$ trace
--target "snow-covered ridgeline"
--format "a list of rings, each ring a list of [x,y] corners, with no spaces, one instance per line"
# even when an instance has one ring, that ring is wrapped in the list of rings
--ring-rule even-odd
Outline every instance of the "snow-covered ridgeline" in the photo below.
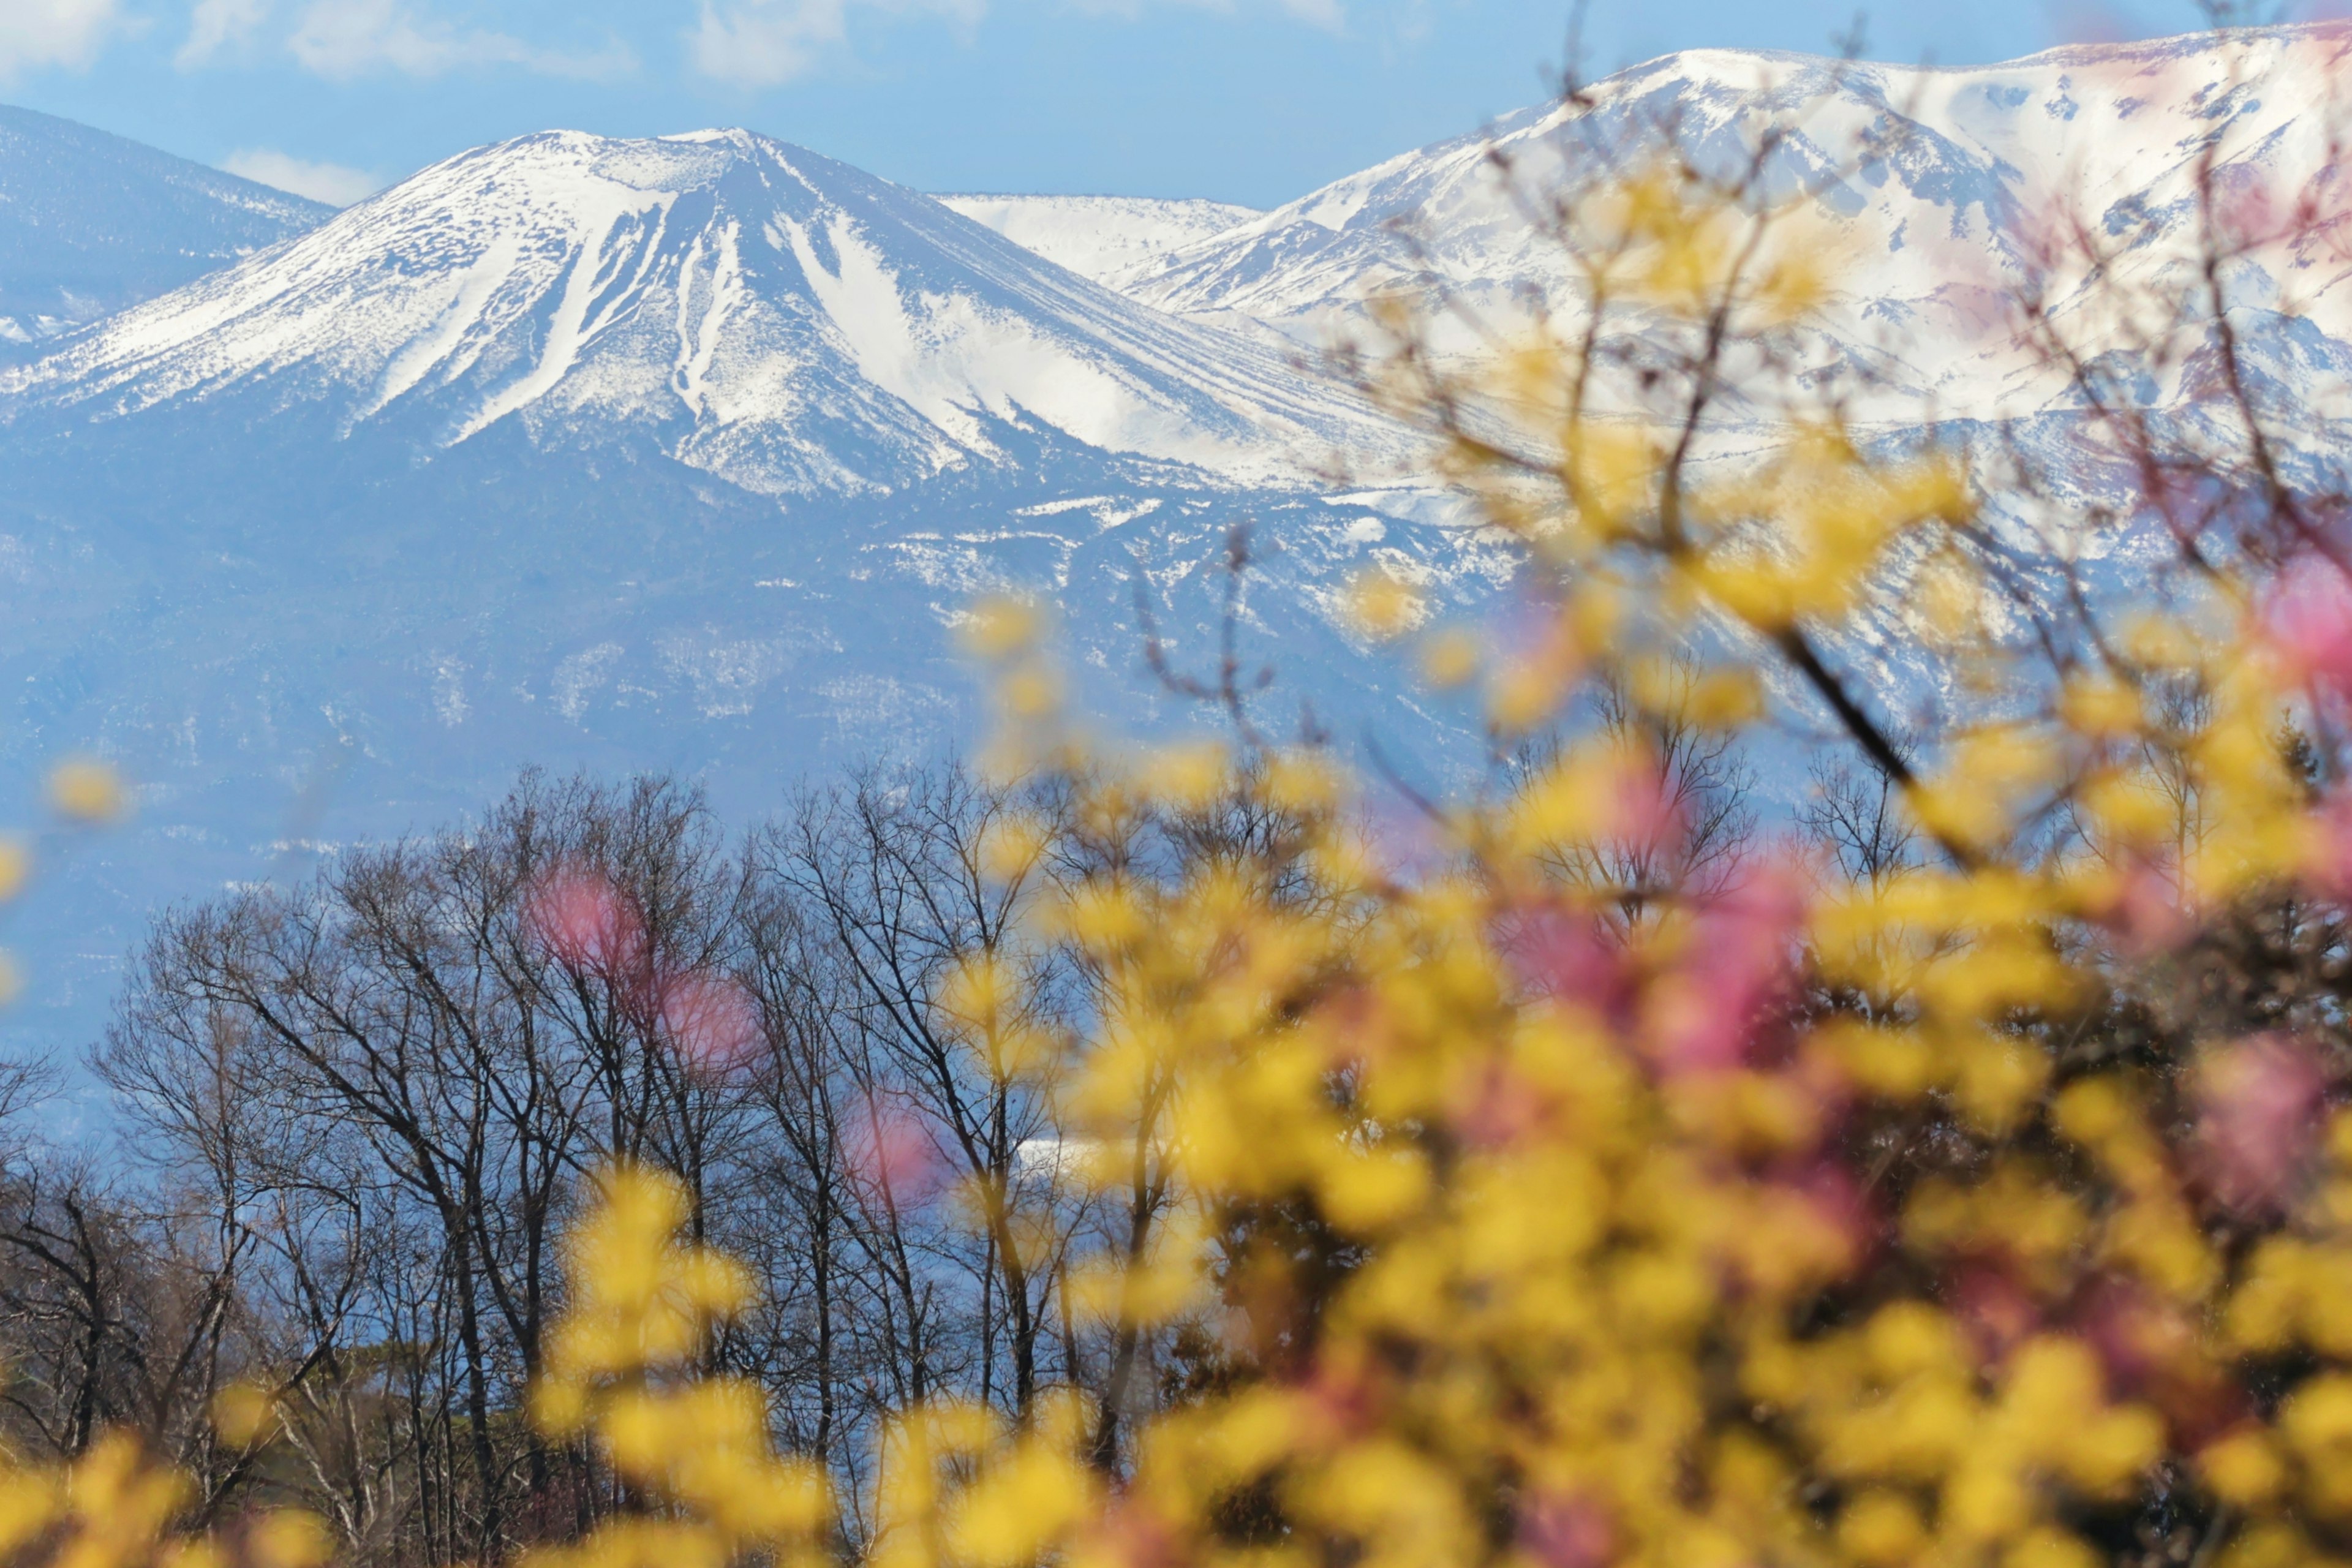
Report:
[[[1793,129],[1780,154],[1779,177],[1819,188],[1803,242],[1827,258],[1834,294],[1822,321],[1823,355],[1847,359],[1887,384],[1881,416],[2011,415],[2044,406],[2059,389],[2012,342],[2008,303],[2062,225],[2076,219],[2127,253],[2112,277],[2127,285],[2176,262],[2190,216],[2194,167],[2208,137],[2220,136],[2219,187],[2255,222],[2275,221],[2336,162],[2333,151],[2352,131],[2352,24],[2330,23],[2063,49],[2001,65],[1943,70],[1850,63],[1798,55],[1708,49],[1668,56],[1596,83],[1580,105],[1532,108],[1478,133],[1396,157],[1177,251],[1122,285],[1135,299],[1191,318],[1271,327],[1307,345],[1360,332],[1368,297],[1438,283],[1507,334],[1529,289],[1574,309],[1569,269],[1494,166],[1501,152],[1522,192],[1541,199],[1590,185],[1667,133],[1695,157],[1732,165],[1767,121]],[[2233,301],[2259,313],[2292,295],[2306,325],[2283,374],[2337,373],[2314,343],[2352,341],[2352,300],[2342,282],[2352,250],[2338,227],[2310,245],[2270,247],[2232,270]],[[2082,309],[2079,270],[2055,277],[2059,314]],[[1465,332],[1452,345],[1474,353],[1480,342]]]
[[[272,251],[100,324],[37,363],[0,374],[0,419],[69,406],[110,416],[247,391],[335,411],[347,426],[401,419],[446,446],[517,416],[536,427],[652,431],[676,456],[755,491],[781,495],[901,487],[954,468],[1004,460],[999,426],[1035,425],[1104,451],[1188,463],[1239,479],[1295,479],[1332,447],[1392,444],[1382,424],[1336,390],[1301,379],[1278,353],[1123,300],[926,197],[817,155],[740,131],[635,142],[551,132],[449,159]]]
[[[325,220],[332,209],[68,121],[0,104],[0,343],[37,342],[173,289]]]
[[[1259,209],[1200,199],[1161,199],[1097,195],[942,195],[937,198],[944,205],[1057,265],[1114,289],[1159,268],[1168,255],[1264,216]]]

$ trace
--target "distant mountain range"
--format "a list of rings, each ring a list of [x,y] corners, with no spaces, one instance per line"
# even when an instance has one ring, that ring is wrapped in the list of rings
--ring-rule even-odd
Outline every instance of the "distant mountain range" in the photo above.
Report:
[[[0,105],[0,342],[44,339],[195,279],[323,222],[335,209],[177,158],[105,132],[32,111]]]
[[[1814,209],[1835,290],[1809,353],[1872,384],[1871,415],[1891,425],[2047,412],[2059,392],[2008,351],[1991,304],[2019,276],[2038,216],[2067,197],[2122,234],[2136,214],[2179,214],[2189,148],[2218,119],[2231,126],[2231,179],[2281,182],[2316,147],[2318,110],[2351,33],[2318,27],[2053,54],[1980,70],[1924,71],[1724,51],[1671,56],[1475,135],[1396,158],[1273,211],[1117,197],[926,195],[745,131],[632,142],[552,132],[461,154],[340,214],[44,117],[0,110],[0,333],[19,340],[0,377],[0,800],[22,797],[58,754],[97,749],[141,784],[136,826],[83,847],[15,930],[35,991],[2,1027],[67,1044],[96,1028],[121,955],[157,901],[300,867],[320,847],[433,822],[481,803],[525,764],[679,770],[740,818],[768,808],[812,766],[974,738],[980,707],[952,632],[975,594],[1027,588],[1060,609],[1083,704],[1133,730],[1167,729],[1186,714],[1140,668],[1139,594],[1182,660],[1210,658],[1227,531],[1248,522],[1260,556],[1244,608],[1250,653],[1277,667],[1266,721],[1315,721],[1436,779],[1476,764],[1475,734],[1347,631],[1338,605],[1352,574],[1379,560],[1466,608],[1505,591],[1510,560],[1415,479],[1416,439],[1308,367],[1302,352],[1358,326],[1374,292],[1443,289],[1487,317],[1453,353],[1506,342],[1533,298],[1573,308],[1567,271],[1496,172],[1495,147],[1537,188],[1574,190],[1641,128],[1667,123],[1694,157],[1726,157],[1760,115],[1797,119],[1785,175],[1825,184]],[[2320,257],[2305,278],[2228,279],[2273,374],[2320,398],[2343,386],[2352,321]],[[2289,281],[2318,303],[2290,327],[2275,299]]]
[[[1151,310],[1049,263],[941,204],[818,155],[740,131],[634,142],[551,132],[457,156],[264,254],[97,324],[0,383],[0,409],[21,436],[49,417],[113,423],[150,412],[262,405],[331,424],[339,439],[376,423],[403,429],[425,451],[448,449],[512,417],[539,439],[601,443],[643,435],[687,467],[761,497],[895,493],[952,472],[1013,462],[1001,426],[1048,429],[1102,454],[1154,458],[1246,482],[1295,479],[1303,461],[1339,447],[1383,440],[1370,416],[1254,342]]]

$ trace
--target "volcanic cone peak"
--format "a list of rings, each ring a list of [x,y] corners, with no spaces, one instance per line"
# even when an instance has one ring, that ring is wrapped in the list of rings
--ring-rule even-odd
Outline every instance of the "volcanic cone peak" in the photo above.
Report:
[[[671,455],[755,491],[778,495],[893,490],[956,469],[1005,466],[1043,438],[1259,481],[1297,475],[1337,446],[1362,448],[1391,439],[1372,416],[1270,350],[1125,300],[1018,247],[926,196],[814,153],[740,130],[646,140],[548,132],[458,155],[248,261],[92,327],[42,361],[0,377],[0,417],[24,419],[47,408],[106,419],[155,405],[259,400],[267,409],[329,411],[343,434],[383,424],[430,447],[459,444],[511,417],[545,443],[649,431]]]

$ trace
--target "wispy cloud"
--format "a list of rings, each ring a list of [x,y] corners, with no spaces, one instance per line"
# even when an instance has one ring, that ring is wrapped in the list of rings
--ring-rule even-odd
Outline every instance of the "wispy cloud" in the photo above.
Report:
[[[845,0],[746,0],[725,8],[704,0],[698,26],[688,37],[695,68],[710,78],[751,88],[781,85],[813,69],[824,47],[840,42],[845,37]]]
[[[386,182],[364,171],[331,163],[302,160],[275,150],[253,149],[233,153],[218,165],[226,172],[287,192],[340,207],[347,206],[382,189]]]
[[[618,45],[590,55],[547,49],[504,33],[460,27],[443,22],[401,0],[311,0],[288,43],[298,63],[318,75],[339,79],[385,71],[425,78],[471,67],[510,66],[547,75],[597,78],[624,74],[635,67],[635,58]]]
[[[807,75],[820,64],[827,49],[846,40],[852,6],[887,14],[942,16],[968,28],[977,25],[987,12],[989,0],[700,0],[698,22],[686,35],[694,68],[709,78],[752,89],[778,86]],[[1300,21],[1336,33],[1345,29],[1344,0],[1270,0],[1282,12]],[[1166,0],[1075,0],[1080,11],[1132,17]],[[1214,11],[1234,12],[1263,0],[1172,0]]]
[[[175,65],[184,71],[207,64],[221,52],[247,39],[268,16],[271,0],[198,0],[192,13],[189,35],[174,57]]]
[[[1090,16],[1107,16],[1133,20],[1161,5],[1173,4],[1227,16],[1258,8],[1258,0],[1072,0],[1075,9]],[[1294,19],[1335,34],[1345,31],[1347,14],[1341,0],[1272,0],[1273,7]]]
[[[1292,17],[1333,33],[1342,32],[1345,23],[1345,14],[1338,0],[1278,0],[1281,9]]]
[[[121,21],[119,0],[0,0],[0,82],[12,81],[28,70],[52,67],[78,68],[89,64]]]

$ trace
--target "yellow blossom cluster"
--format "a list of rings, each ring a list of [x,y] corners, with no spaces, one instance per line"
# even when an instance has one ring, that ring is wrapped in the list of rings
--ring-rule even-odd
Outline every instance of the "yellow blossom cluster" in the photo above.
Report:
[[[1105,982],[1103,1020],[1083,1051],[1082,1100],[1097,1146],[1166,1160],[1208,1225],[1181,1237],[1197,1285],[1188,1300],[1163,1257],[1119,1310],[1160,1322],[1215,1296],[1247,1386],[1160,1415],[1112,1501],[1045,1430],[977,1465],[988,1517],[1030,1521],[1001,1538],[937,1535],[930,1562],[1510,1563],[1515,1568],[1772,1563],[2086,1567],[2142,1551],[2150,1519],[2195,1521],[2190,1548],[2221,1563],[2304,1562],[2347,1521],[2330,1444],[2352,1454],[2352,1374],[2306,1370],[2307,1358],[2339,1356],[2352,1204],[2317,1150],[2324,1100],[2339,1089],[2297,1045],[2189,1038],[2181,1061],[2061,1048],[2094,1030],[2136,959],[2160,963],[2246,906],[2329,873],[2323,813],[2280,738],[2294,696],[2276,677],[2252,595],[2239,595],[2234,636],[2197,657],[2053,682],[2044,711],[1956,730],[1903,788],[1903,806],[1933,849],[1884,875],[1844,877],[1764,854],[1742,880],[1674,901],[1629,936],[1594,918],[1611,890],[1559,886],[1540,851],[1565,834],[1633,831],[1646,761],[1617,740],[1568,745],[1501,804],[1465,806],[1423,825],[1448,847],[1436,868],[1408,875],[1348,812],[1328,762],[1291,755],[1227,783],[1297,824],[1281,853],[1211,867],[1175,890],[1090,882],[1057,915]],[[1878,526],[1805,523],[1812,543],[1731,589],[1698,572],[1709,606],[1767,635],[1843,613],[1891,539],[1951,520],[1950,494],[1839,471],[1864,459],[1803,437],[1843,505],[1877,498]],[[2186,676],[2209,694],[2189,723],[2155,718],[2144,692]],[[1531,657],[1553,709],[1575,684],[1549,647]],[[2164,822],[2114,806],[2123,790],[2172,802]],[[2080,805],[2071,840],[2038,832],[2061,803]],[[1286,1247],[1255,1245],[1266,1214],[1286,1211]],[[1297,1253],[1303,1236],[1336,1260],[1318,1276]],[[1559,595],[1563,626],[1583,612],[1573,579]]]
[[[543,1435],[562,1439],[592,1432],[612,1471],[642,1498],[643,1509],[604,1523],[580,1543],[532,1552],[524,1561],[548,1568],[687,1568],[730,1563],[755,1552],[782,1563],[821,1555],[831,1510],[822,1475],[811,1465],[778,1457],[772,1445],[764,1399],[756,1386],[734,1378],[694,1375],[713,1326],[749,1304],[752,1287],[740,1263],[677,1238],[689,1214],[686,1193],[672,1178],[625,1164],[603,1173],[599,1205],[572,1235],[569,1263],[574,1295],[533,1389],[531,1415]]]
[[[47,1467],[17,1463],[0,1453],[0,1563],[37,1562],[57,1568],[320,1568],[331,1558],[331,1542],[319,1520],[298,1510],[261,1511],[235,1528],[200,1533],[181,1528],[183,1512],[193,1499],[188,1478],[152,1459],[133,1435],[108,1433],[69,1466]]]
[[[1165,888],[1098,876],[1046,918],[1101,978],[1098,1023],[1078,1051],[1076,1100],[1108,1182],[1149,1159],[1173,1172],[1190,1216],[1096,1300],[1145,1330],[1204,1313],[1239,1376],[1147,1422],[1116,1485],[1086,1472],[1059,1426],[968,1444],[966,1483],[908,1534],[937,1563],[1637,1564],[2077,1565],[2159,1560],[2258,1566],[2352,1555],[2352,1386],[2340,1299],[2352,1275],[2343,1059],[2321,971],[2257,972],[2244,931],[2341,932],[2342,811],[2298,741],[2352,685],[2352,579],[2323,558],[2287,600],[2269,569],[2200,570],[2192,594],[2111,626],[2089,605],[2065,637],[2007,638],[1991,629],[1978,500],[1952,454],[1875,454],[1828,416],[1787,421],[1766,456],[1697,463],[1692,431],[1591,406],[1592,337],[1517,356],[1483,425],[1412,355],[1403,400],[1435,408],[1454,471],[1526,550],[1533,608],[1507,637],[1444,626],[1407,584],[1369,576],[1352,599],[1365,634],[1419,639],[1435,685],[1482,685],[1498,738],[1557,723],[1604,667],[1638,709],[1672,685],[1643,674],[1692,645],[1730,651],[1676,691],[1679,717],[1715,730],[1826,721],[1879,773],[1912,850],[1864,868],[1793,846],[1759,845],[1740,875],[1647,899],[1629,926],[1626,889],[1559,878],[1559,843],[1674,833],[1651,757],[1620,733],[1568,739],[1504,795],[1423,811],[1413,846],[1372,829],[1327,756],[1269,752],[1230,772],[1223,791],[1293,825],[1287,838]],[[1594,284],[1705,331],[1748,311],[1765,333],[1791,316],[1748,219],[1642,185],[1621,192]],[[1903,635],[1981,703],[1897,744],[1882,699],[1839,647]],[[1148,761],[1109,785],[1130,810],[1164,773]],[[1759,666],[1790,695],[1760,701]]]

